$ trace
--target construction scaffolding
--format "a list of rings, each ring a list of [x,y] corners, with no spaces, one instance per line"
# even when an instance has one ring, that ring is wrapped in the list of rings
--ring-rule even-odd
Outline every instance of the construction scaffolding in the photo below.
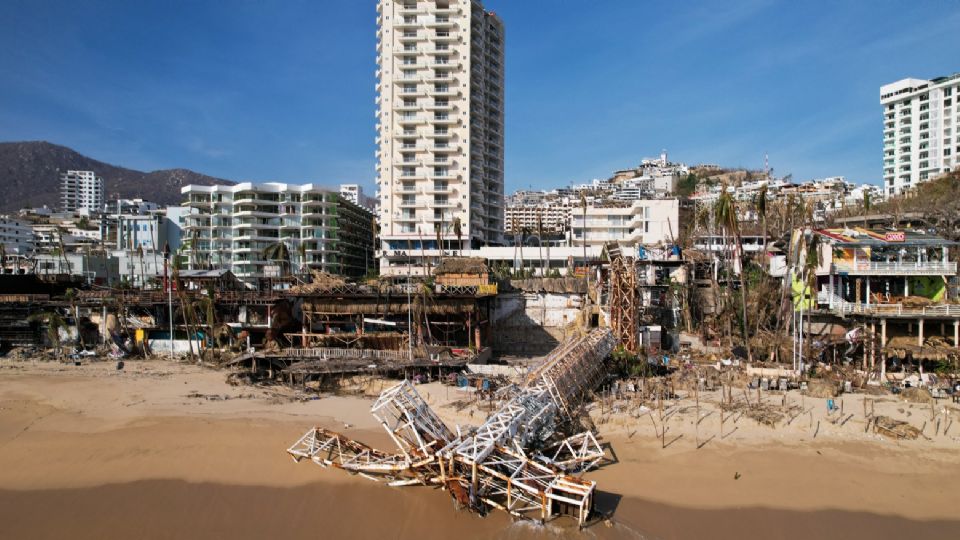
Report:
[[[610,267],[610,296],[609,300],[611,321],[611,327],[615,336],[624,349],[631,352],[637,352],[639,348],[638,332],[641,301],[639,294],[636,263],[631,259],[626,259],[620,255],[612,259]]]
[[[592,432],[575,433],[575,417],[586,397],[599,383],[604,374],[603,361],[613,348],[615,341],[610,329],[603,328],[569,340],[556,349],[528,375],[522,386],[514,386],[502,391],[503,404],[479,427],[449,429],[420,396],[408,380],[383,391],[370,410],[399,448],[396,454],[382,452],[325,429],[314,427],[287,450],[296,461],[307,458],[324,467],[332,466],[395,486],[410,485],[439,485],[448,490],[458,506],[483,513],[490,508],[499,508],[519,517],[544,521],[559,515],[571,515],[581,526],[589,519],[596,484],[570,475],[594,467],[604,459],[604,451]]]

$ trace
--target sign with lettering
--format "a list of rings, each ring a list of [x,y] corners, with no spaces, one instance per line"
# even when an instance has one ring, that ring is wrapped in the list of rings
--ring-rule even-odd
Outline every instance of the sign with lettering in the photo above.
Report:
[[[905,242],[905,233],[902,231],[895,231],[893,232],[887,232],[884,237],[884,240],[888,242]]]

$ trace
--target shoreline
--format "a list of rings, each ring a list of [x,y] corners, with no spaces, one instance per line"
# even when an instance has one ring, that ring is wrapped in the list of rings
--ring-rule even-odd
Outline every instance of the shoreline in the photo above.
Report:
[[[142,480],[87,488],[14,491],[0,489],[0,518],[6,533],[15,538],[140,538],[229,537],[238,539],[275,537],[294,538],[332,538],[373,537],[433,539],[450,538],[555,538],[652,539],[709,538],[720,540],[747,538],[807,539],[812,538],[948,538],[960,527],[959,520],[917,520],[866,512],[830,509],[803,511],[758,506],[718,509],[675,506],[601,492],[596,505],[604,511],[616,507],[613,519],[595,519],[580,532],[572,520],[562,518],[545,524],[515,520],[500,511],[484,517],[454,510],[447,494],[434,487],[390,488],[374,485],[339,485],[322,481],[294,487],[242,486],[180,480]]]

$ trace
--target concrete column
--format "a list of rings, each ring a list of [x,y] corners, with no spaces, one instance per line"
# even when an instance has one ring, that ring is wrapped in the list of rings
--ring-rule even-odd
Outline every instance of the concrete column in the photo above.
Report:
[[[866,280],[866,304],[868,307],[871,303],[871,281],[869,277],[867,277]]]
[[[871,371],[875,365],[876,349],[876,326],[875,322],[871,322],[870,333],[870,364]]]
[[[880,345],[881,349],[886,346],[887,336],[887,323],[886,319],[881,319],[881,340]]]
[[[918,328],[918,346],[922,346],[924,341],[924,319],[919,319]]]
[[[954,328],[954,347],[960,349],[960,321],[955,320],[953,324]]]
[[[905,276],[904,279],[904,296],[908,296],[910,295],[909,290],[909,282],[908,280],[909,278]]]

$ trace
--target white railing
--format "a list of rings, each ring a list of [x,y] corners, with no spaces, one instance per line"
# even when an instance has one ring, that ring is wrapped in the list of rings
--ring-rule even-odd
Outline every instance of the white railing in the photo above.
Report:
[[[960,317],[960,305],[954,304],[937,305],[918,307],[906,307],[902,304],[871,304],[843,302],[834,305],[833,311],[843,315],[850,314],[904,316],[956,317]]]
[[[943,261],[909,262],[891,262],[859,261],[854,264],[853,262],[837,262],[832,264],[832,273],[863,274],[886,275],[911,274],[951,275],[956,274],[957,267],[956,262]]]

